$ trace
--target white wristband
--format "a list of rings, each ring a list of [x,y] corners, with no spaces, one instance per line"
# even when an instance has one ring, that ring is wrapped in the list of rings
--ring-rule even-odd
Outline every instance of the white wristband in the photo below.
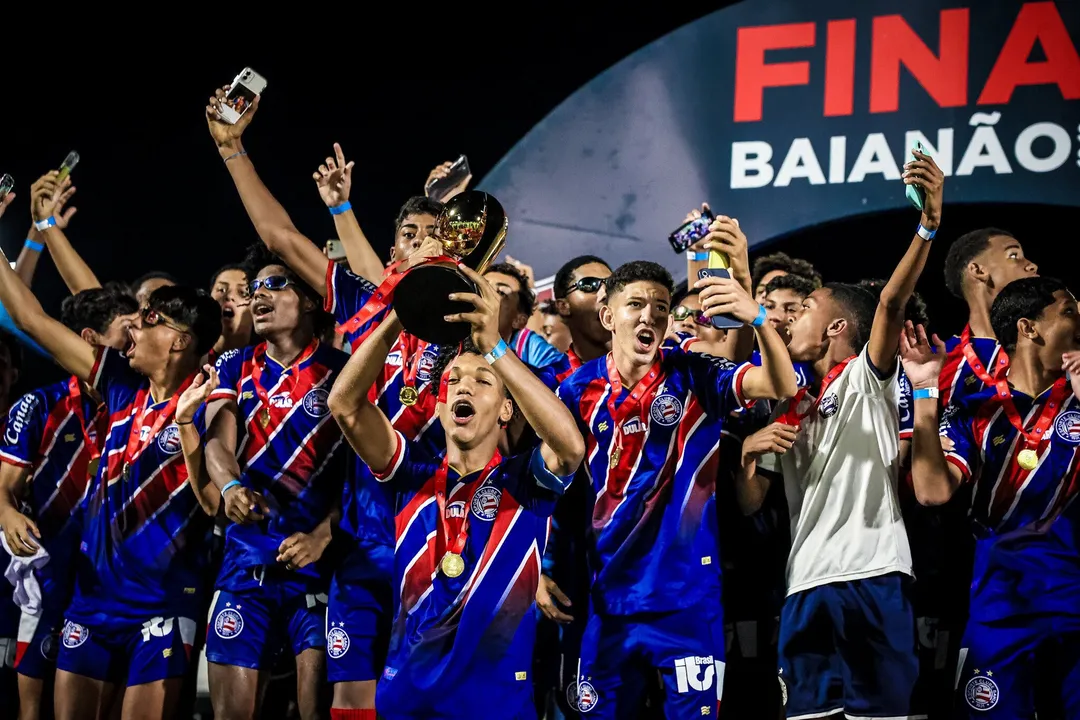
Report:
[[[931,241],[936,234],[936,230],[930,230],[926,228],[920,224],[917,229],[916,234],[920,237],[926,241]]]
[[[39,231],[44,231],[51,227],[54,227],[56,224],[55,217],[51,216],[50,217],[34,222],[35,229]]]

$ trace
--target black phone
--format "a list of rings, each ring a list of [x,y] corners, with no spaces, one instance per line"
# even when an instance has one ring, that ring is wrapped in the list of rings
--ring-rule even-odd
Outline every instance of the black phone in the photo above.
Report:
[[[731,274],[728,268],[726,256],[720,253],[710,252],[709,267],[699,271],[698,278],[713,277],[730,278]],[[730,316],[718,315],[710,318],[713,327],[720,330],[731,330],[743,327],[744,323]]]
[[[715,219],[714,213],[706,209],[701,216],[682,225],[670,234],[668,239],[674,251],[680,254],[686,252],[691,245],[708,235],[709,227]]]
[[[428,197],[441,202],[452,188],[461,183],[471,173],[467,158],[463,153],[451,166],[446,177],[434,179],[426,186],[425,190]]]

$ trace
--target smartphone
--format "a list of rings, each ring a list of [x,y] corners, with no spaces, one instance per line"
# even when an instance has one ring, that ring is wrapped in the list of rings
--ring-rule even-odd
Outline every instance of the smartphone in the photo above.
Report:
[[[675,252],[679,254],[686,252],[690,246],[707,235],[709,227],[716,218],[710,210],[705,210],[701,216],[682,225],[670,234],[668,239]]]
[[[0,201],[14,188],[14,178],[9,174],[4,173],[0,178]]]
[[[57,183],[62,182],[74,169],[80,159],[78,152],[72,150],[66,157],[59,169],[59,174],[57,179]]]
[[[698,278],[711,277],[731,278],[729,257],[724,253],[713,250],[709,250],[708,268],[699,271]],[[717,315],[711,318],[711,322],[714,328],[725,330],[736,329],[741,327],[745,324],[730,316]]]
[[[925,199],[925,190],[915,185],[905,185],[906,189],[905,193],[908,200],[913,206],[921,211],[924,207]],[[914,153],[909,153],[908,162],[916,160]],[[925,152],[920,142],[917,142],[917,150],[920,152]]]
[[[333,261],[339,261],[347,259],[346,253],[340,240],[338,239],[329,239],[326,243],[327,258]]]
[[[441,202],[451,190],[471,174],[466,155],[462,154],[452,165],[446,177],[433,179],[425,188],[425,193],[430,198]]]
[[[235,124],[250,108],[256,96],[261,94],[267,86],[267,80],[249,67],[245,67],[233,80],[229,91],[224,100],[219,106],[219,114],[224,121],[230,124]]]

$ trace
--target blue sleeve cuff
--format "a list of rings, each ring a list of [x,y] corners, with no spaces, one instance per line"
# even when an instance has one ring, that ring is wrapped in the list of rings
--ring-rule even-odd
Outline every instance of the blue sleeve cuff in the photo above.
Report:
[[[570,484],[573,479],[573,475],[566,477],[559,476],[551,472],[547,467],[544,461],[540,447],[534,449],[531,461],[531,472],[538,485],[543,488],[558,495],[562,495]]]

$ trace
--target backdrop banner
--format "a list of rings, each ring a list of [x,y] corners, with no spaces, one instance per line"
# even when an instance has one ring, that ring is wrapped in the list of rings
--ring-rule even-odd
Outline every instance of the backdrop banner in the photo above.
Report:
[[[688,24],[629,56],[574,93],[525,136],[478,186],[501,200],[510,218],[508,253],[533,266],[538,279],[550,278],[563,260],[581,254],[655,260],[685,277],[685,258],[675,255],[665,239],[694,205],[707,200],[716,213],[737,217],[754,247],[796,230],[845,217],[906,206],[900,172],[917,142],[936,159],[949,180],[947,203],[1019,202],[1080,206],[1080,2],[900,2],[896,0],[774,0],[737,4]],[[918,217],[912,208],[912,227],[897,228],[898,242],[909,238]]]

